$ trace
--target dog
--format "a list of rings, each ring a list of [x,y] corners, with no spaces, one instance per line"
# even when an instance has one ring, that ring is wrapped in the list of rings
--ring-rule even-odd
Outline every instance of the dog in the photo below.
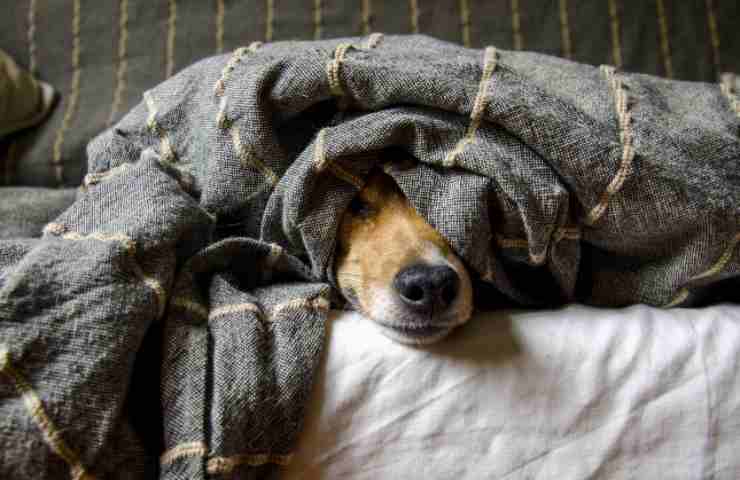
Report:
[[[339,225],[335,270],[338,286],[347,301],[377,325],[385,335],[396,341],[408,344],[426,344],[435,342],[445,337],[456,327],[466,322],[470,318],[473,308],[473,290],[470,276],[465,266],[444,238],[416,212],[393,179],[380,170],[373,170],[368,176],[366,184],[351,202]]]

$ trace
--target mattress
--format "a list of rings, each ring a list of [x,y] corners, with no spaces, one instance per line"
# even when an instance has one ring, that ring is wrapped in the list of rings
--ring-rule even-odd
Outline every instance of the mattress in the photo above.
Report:
[[[295,459],[285,472],[285,478],[321,479],[326,478],[380,479],[431,478],[477,479],[484,478],[605,478],[740,479],[740,381],[737,374],[740,361],[740,307],[722,305],[703,309],[660,310],[644,306],[605,310],[576,306],[541,312],[504,311],[477,315],[448,340],[432,347],[416,348],[394,343],[380,334],[371,322],[352,312],[335,313],[329,322],[328,341]]]

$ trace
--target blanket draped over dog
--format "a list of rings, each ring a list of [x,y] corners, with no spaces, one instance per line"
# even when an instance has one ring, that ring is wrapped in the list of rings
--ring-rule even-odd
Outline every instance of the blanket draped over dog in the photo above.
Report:
[[[678,307],[715,300],[738,301],[740,265],[740,109],[734,77],[726,75],[718,85],[678,82],[583,65],[531,53],[467,49],[424,37],[384,37],[377,34],[363,38],[253,45],[197,63],[146,94],[140,106],[88,145],[89,173],[74,205],[45,227],[43,237],[0,239],[0,478],[145,478],[188,479],[231,474],[235,478],[274,475],[290,457],[323,341],[324,317],[334,298],[332,260],[338,219],[372,167],[383,168],[394,178],[416,209],[449,240],[477,278],[520,306],[580,301],[610,307],[640,302]],[[392,155],[372,154],[391,147]]]

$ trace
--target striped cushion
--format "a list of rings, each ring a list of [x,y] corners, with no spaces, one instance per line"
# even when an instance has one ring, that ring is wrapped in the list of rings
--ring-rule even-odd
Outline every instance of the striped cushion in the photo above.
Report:
[[[500,48],[534,50],[592,64],[609,64],[629,70],[690,80],[714,81],[721,71],[740,71],[740,36],[735,34],[740,7],[736,1],[677,2],[629,0],[589,1],[481,0],[437,1],[361,0],[354,2],[319,0],[212,1],[192,0],[124,0],[104,2],[83,2],[79,0],[9,1],[0,17],[0,45],[23,65],[60,90],[64,97],[47,123],[37,130],[20,134],[0,146],[0,184],[37,185],[41,186],[78,185],[86,170],[84,148],[89,139],[115,122],[141,99],[142,93],[198,59],[257,41],[326,38],[363,34],[375,31],[390,33],[421,33],[473,47],[495,45]]]

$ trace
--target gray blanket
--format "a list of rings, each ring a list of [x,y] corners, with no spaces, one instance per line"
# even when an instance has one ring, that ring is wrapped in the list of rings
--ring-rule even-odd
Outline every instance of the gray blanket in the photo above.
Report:
[[[278,465],[289,461],[322,343],[325,313],[333,299],[333,251],[338,220],[370,169],[383,168],[395,179],[417,210],[448,239],[476,278],[480,289],[521,305],[560,304],[575,301],[610,307],[636,303],[670,306],[738,299],[740,266],[740,117],[735,78],[726,75],[721,85],[679,82],[577,64],[533,53],[466,49],[426,37],[372,37],[253,45],[197,63],[146,94],[142,103],[88,146],[89,173],[74,205],[45,227],[42,239],[0,239],[0,478],[120,478],[204,478],[211,474],[248,478],[276,475]],[[411,160],[381,164],[377,153],[391,147]]]

